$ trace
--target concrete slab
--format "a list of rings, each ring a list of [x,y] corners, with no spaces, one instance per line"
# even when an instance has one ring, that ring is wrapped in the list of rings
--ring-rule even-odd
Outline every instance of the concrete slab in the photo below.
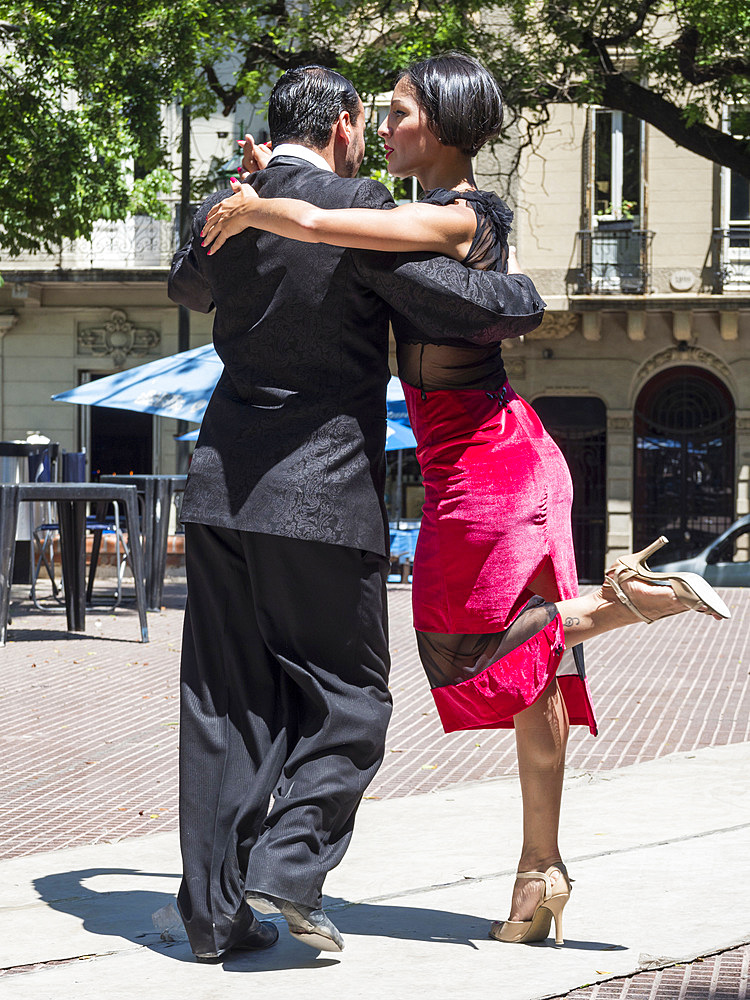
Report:
[[[165,834],[17,859],[0,864],[0,878],[5,888],[0,914],[0,968],[71,958],[76,961],[2,978],[4,998],[128,999],[147,988],[166,1000],[189,997],[211,1000],[249,988],[270,1000],[314,993],[336,1000],[398,996],[518,1000],[555,996],[588,983],[702,955],[750,941],[750,850],[750,798],[746,794],[750,744],[741,744],[669,757],[609,773],[569,775],[565,789],[563,851],[577,884],[565,917],[566,946],[507,946],[487,939],[488,920],[507,915],[520,827],[520,797],[515,780],[488,781],[428,795],[363,803],[355,839],[345,861],[328,879],[328,905],[348,944],[342,956],[319,955],[283,934],[279,945],[267,953],[234,957],[219,966],[196,966],[185,943],[161,942],[150,918],[174,893],[180,871],[176,837]]]

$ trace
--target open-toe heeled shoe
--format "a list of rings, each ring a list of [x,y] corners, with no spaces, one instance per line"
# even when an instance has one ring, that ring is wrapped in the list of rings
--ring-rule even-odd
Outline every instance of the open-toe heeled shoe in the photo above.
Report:
[[[507,943],[530,943],[543,941],[548,937],[552,919],[555,921],[555,945],[563,945],[562,922],[562,912],[570,897],[571,883],[563,863],[559,862],[548,868],[546,872],[531,871],[517,873],[516,879],[538,879],[543,881],[544,885],[541,898],[530,920],[524,921],[496,921],[491,924],[489,937]],[[561,875],[553,886],[551,873],[558,871]]]
[[[686,607],[692,610],[717,614],[724,619],[729,619],[732,615],[723,600],[705,579],[697,574],[689,572],[663,572],[653,571],[646,565],[646,559],[669,542],[665,536],[661,536],[641,551],[620,557],[612,568],[607,571],[606,577],[619,600],[629,608],[638,618],[647,623],[652,623],[655,619],[647,617],[637,606],[621,585],[628,580],[640,580],[644,582],[668,584],[680,602]]]

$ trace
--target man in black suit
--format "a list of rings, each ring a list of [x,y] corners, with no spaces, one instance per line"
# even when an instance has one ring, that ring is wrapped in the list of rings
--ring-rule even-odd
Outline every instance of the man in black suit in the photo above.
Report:
[[[259,923],[251,911],[283,913],[293,935],[319,949],[341,951],[341,936],[321,908],[323,880],[345,853],[360,798],[382,761],[390,707],[386,611],[388,527],[383,498],[389,303],[432,335],[456,336],[456,323],[477,343],[496,336],[498,320],[517,335],[538,325],[544,308],[532,283],[522,276],[479,276],[442,257],[419,261],[288,240],[250,229],[230,241],[217,259],[201,248],[199,235],[211,206],[232,192],[211,195],[195,216],[192,241],[175,256],[168,290],[172,299],[205,312],[215,307],[214,342],[225,367],[204,418],[181,510],[186,527],[188,594],[182,655],[180,778],[181,838],[184,872],[178,900],[193,951],[201,960],[215,960],[232,949],[267,947],[278,937],[274,925]],[[364,108],[351,82],[330,70],[309,66],[285,73],[268,102],[274,154],[268,166],[249,179],[262,196],[298,197],[322,207],[391,207],[390,193],[376,181],[354,179],[364,152]]]

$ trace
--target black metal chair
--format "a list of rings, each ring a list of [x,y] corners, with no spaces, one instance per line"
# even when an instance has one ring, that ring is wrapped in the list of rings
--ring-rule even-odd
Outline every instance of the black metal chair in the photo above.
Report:
[[[129,546],[125,540],[123,529],[123,519],[117,501],[111,501],[112,515],[100,512],[86,516],[85,531],[93,533],[96,556],[91,562],[86,594],[86,603],[93,604],[93,588],[102,536],[114,536],[115,543],[116,586],[112,608],[116,608],[121,604],[123,593],[123,578],[126,565],[132,565]],[[35,606],[42,611],[52,610],[42,606],[39,602],[36,586],[42,567],[46,570],[52,585],[52,597],[58,604],[63,602],[63,580],[58,584],[55,578],[54,561],[54,545],[59,535],[59,523],[50,519],[34,527],[33,534],[37,552],[30,595]],[[62,452],[62,482],[86,482],[86,452]]]

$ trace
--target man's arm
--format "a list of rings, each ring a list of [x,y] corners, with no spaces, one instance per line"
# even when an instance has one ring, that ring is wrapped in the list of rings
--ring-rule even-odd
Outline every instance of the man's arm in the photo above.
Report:
[[[200,231],[211,204],[204,203],[194,217],[191,228],[191,237],[187,244],[179,249],[173,257],[168,283],[168,295],[170,299],[195,311],[209,313],[214,308],[214,304],[210,287],[203,270],[203,255],[197,255],[193,247],[200,244]],[[225,197],[226,191],[214,197],[217,201]]]
[[[529,333],[541,324],[545,305],[530,278],[522,274],[510,275],[492,271],[474,270],[446,257],[429,254],[394,254],[354,251],[355,265],[363,281],[410,323],[431,340],[461,340],[478,344],[487,344]],[[366,181],[360,188],[354,203],[357,207],[390,207],[382,185]]]

